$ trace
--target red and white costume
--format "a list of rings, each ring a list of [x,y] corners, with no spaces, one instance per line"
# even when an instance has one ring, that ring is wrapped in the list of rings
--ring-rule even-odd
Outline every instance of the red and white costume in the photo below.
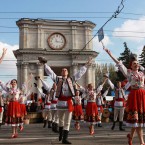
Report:
[[[56,98],[56,92],[53,88],[50,90],[51,104],[51,110],[52,118],[52,122],[53,122],[58,124],[59,122],[58,113],[57,108],[58,98]]]
[[[122,63],[121,61],[118,65],[117,63],[117,65],[119,69],[124,75],[126,77],[127,77],[129,84],[130,82],[131,87],[130,94],[129,92],[127,103],[126,111],[126,115],[125,122],[126,120],[126,125],[133,127],[143,127],[145,124],[145,98],[144,81],[144,77],[145,77],[143,72],[139,71],[132,71],[131,69],[127,69]]]
[[[4,103],[2,93],[1,89],[0,91],[1,95],[0,96],[0,126],[2,124],[3,120],[4,107]]]
[[[85,94],[86,94],[87,103],[85,115],[84,120],[91,123],[95,123],[100,121],[101,119],[99,116],[98,112],[98,108],[96,102],[97,97],[98,93],[102,90],[102,86],[99,86],[97,90],[98,91],[92,90],[86,90]]]
[[[62,127],[64,131],[69,131],[71,121],[72,117],[72,112],[74,108],[73,107],[72,97],[75,96],[74,88],[73,87],[73,83],[81,78],[86,71],[87,70],[86,66],[81,67],[79,71],[72,77],[72,79],[68,77],[69,78],[65,78],[57,76],[50,67],[46,64],[45,65],[45,70],[46,72],[52,79],[57,84],[56,97],[58,97],[58,101],[57,105],[59,118],[59,127]]]
[[[12,126],[18,126],[22,123],[21,114],[21,110],[19,100],[20,91],[19,90],[17,87],[13,88],[10,88],[6,87],[1,81],[0,85],[2,88],[3,89],[8,93],[7,100],[9,102],[6,115],[7,116],[6,119],[5,123]]]
[[[44,103],[44,108],[42,112],[42,117],[43,115],[44,120],[51,121],[52,120],[51,109],[50,111],[51,107],[50,94],[47,94],[47,95],[42,92],[42,90],[41,90],[38,88],[37,88],[41,96],[41,97],[45,98]]]
[[[82,100],[81,96],[75,96],[74,99],[74,110],[72,115],[72,119],[77,121],[84,120],[84,113],[83,112],[81,100]]]
[[[112,89],[114,89],[115,93],[114,108],[114,121],[116,122],[119,115],[119,121],[123,122],[121,121],[123,121],[125,106],[125,93],[123,88],[119,88],[115,87],[113,83],[109,80],[108,81],[108,82]]]

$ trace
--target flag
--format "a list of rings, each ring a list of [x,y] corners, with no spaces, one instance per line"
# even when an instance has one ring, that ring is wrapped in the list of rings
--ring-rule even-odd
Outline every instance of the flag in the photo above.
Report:
[[[99,42],[103,40],[104,39],[104,35],[103,28],[102,26],[98,31],[98,38]]]

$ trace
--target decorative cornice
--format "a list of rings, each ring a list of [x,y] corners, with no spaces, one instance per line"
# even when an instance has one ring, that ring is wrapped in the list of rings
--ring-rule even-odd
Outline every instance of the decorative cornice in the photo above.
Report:
[[[27,24],[33,26],[31,25],[35,25],[36,26],[41,24],[43,28],[43,25],[47,26],[45,25],[49,25],[48,26],[54,25],[54,24],[59,26],[60,25],[65,26],[67,25],[72,26],[76,25],[74,26],[83,26],[81,27],[86,26],[93,28],[97,25],[96,24],[90,21],[86,21],[88,20],[84,21],[70,20],[57,20],[41,19],[34,19],[26,18],[22,18],[17,21],[16,22],[17,26],[23,26]]]
[[[32,49],[20,49],[13,51],[16,58],[18,55],[27,54],[32,54],[30,55],[36,54],[41,55],[39,54],[46,55],[75,55],[79,56],[84,55],[90,55],[94,57],[97,57],[99,53],[95,51],[89,50],[82,50],[84,51],[80,50],[76,50],[62,51],[55,51],[49,50],[49,51],[45,49],[34,49],[36,50]]]

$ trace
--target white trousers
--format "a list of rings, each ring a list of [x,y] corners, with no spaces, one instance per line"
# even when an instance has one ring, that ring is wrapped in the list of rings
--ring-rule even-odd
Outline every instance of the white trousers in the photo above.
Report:
[[[49,109],[45,109],[42,111],[42,115],[44,119],[45,120],[52,121],[52,117],[51,110]]]
[[[114,107],[114,121],[117,121],[118,115],[119,117],[119,121],[121,121],[122,123],[124,115],[124,110],[125,108],[124,107],[120,108]]]
[[[59,127],[63,127],[63,130],[68,130],[69,132],[70,126],[70,125],[72,117],[72,112],[70,112],[67,110],[58,110],[59,123]]]
[[[2,107],[2,112],[0,114],[0,123],[4,122],[3,121],[3,115],[4,109]]]
[[[51,110],[52,118],[52,122],[59,123],[58,111],[56,110]]]
[[[100,119],[101,120],[97,122],[100,123],[101,123],[102,116],[102,112],[99,110],[98,111],[98,115]]]

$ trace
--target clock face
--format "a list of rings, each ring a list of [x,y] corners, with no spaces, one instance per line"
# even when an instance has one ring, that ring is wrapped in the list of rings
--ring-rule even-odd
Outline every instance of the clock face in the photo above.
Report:
[[[55,33],[51,34],[48,38],[48,43],[49,47],[56,50],[60,50],[63,49],[66,43],[66,40],[64,35],[60,33]]]

